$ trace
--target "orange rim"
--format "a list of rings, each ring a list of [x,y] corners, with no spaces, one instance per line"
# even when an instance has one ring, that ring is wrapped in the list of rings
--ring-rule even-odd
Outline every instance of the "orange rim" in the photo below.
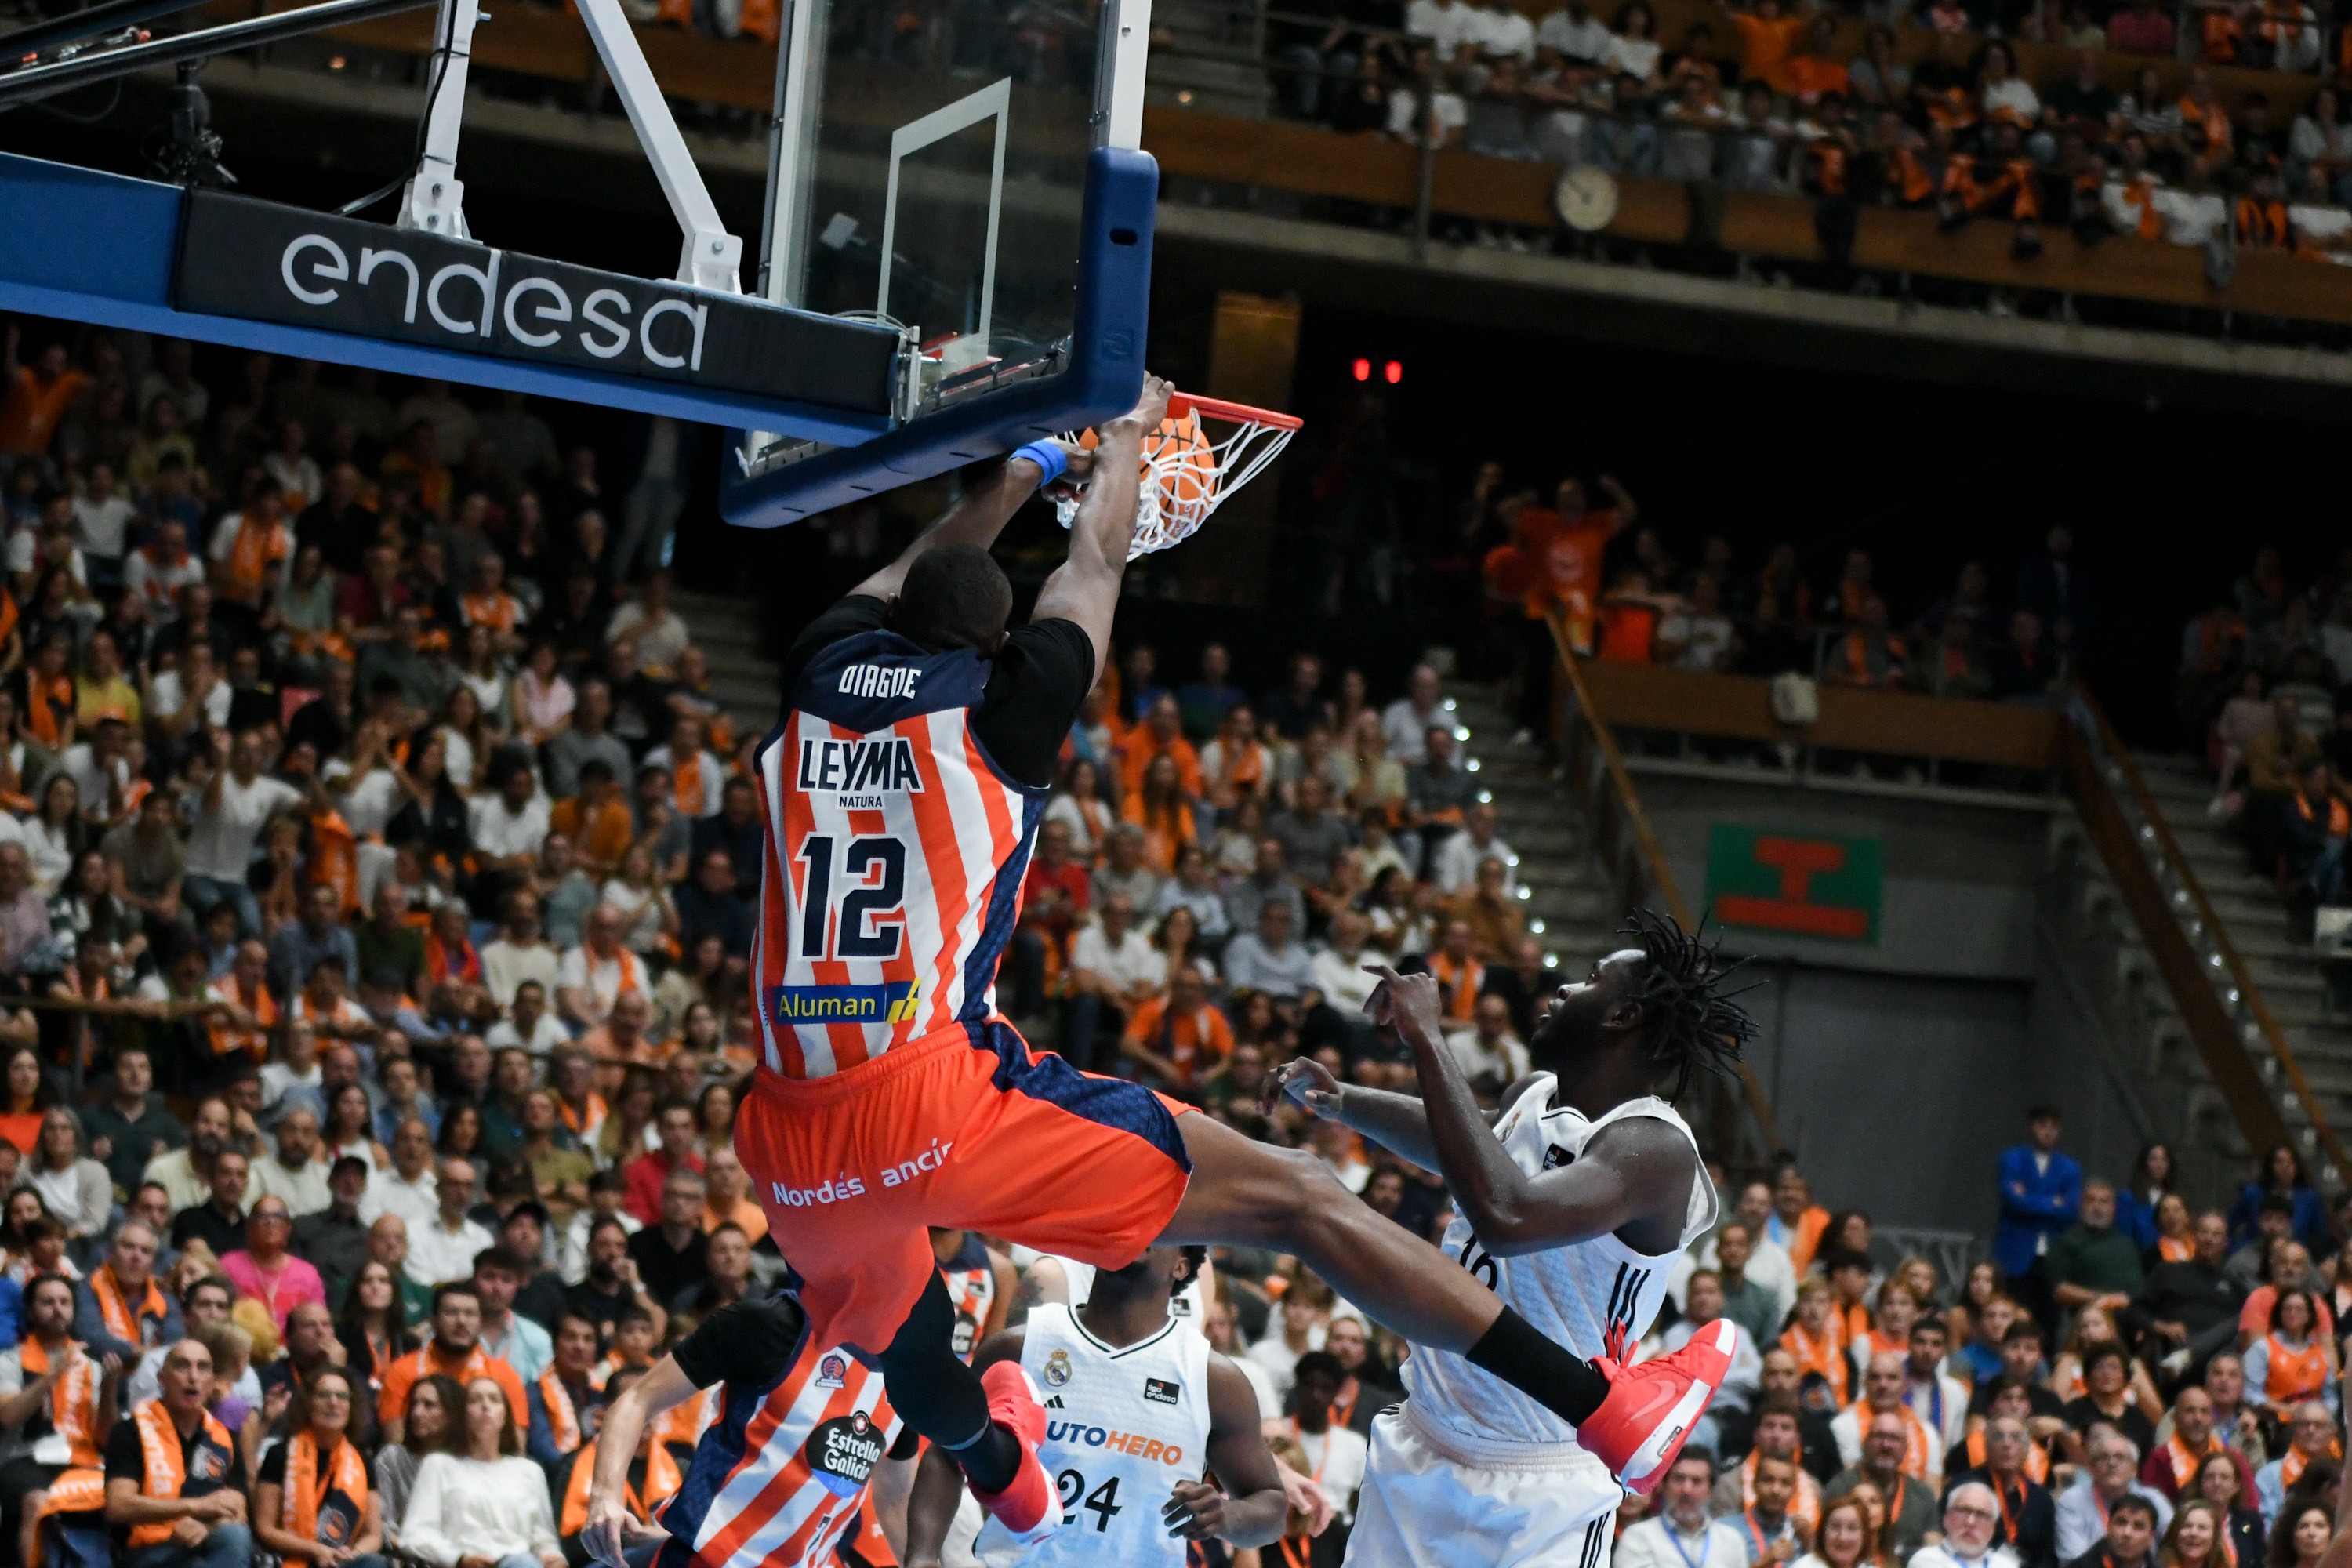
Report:
[[[1275,428],[1296,431],[1303,427],[1303,420],[1297,416],[1233,402],[1193,395],[1176,393],[1171,395],[1168,412],[1171,417],[1181,418],[1189,413],[1235,424],[1255,424]]]

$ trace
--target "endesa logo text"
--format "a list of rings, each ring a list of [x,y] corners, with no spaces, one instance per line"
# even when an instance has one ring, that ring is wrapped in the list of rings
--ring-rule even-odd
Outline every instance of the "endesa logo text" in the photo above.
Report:
[[[173,291],[177,310],[271,321],[445,350],[691,384],[695,388],[887,413],[895,331],[811,315],[749,298],[563,263],[467,241],[199,189],[186,194]]]

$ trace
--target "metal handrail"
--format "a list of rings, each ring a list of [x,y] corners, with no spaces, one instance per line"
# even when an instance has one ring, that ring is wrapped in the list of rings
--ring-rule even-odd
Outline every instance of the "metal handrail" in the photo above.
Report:
[[[2140,810],[2145,827],[2191,904],[2212,947],[2209,963],[2216,960],[2238,992],[2239,1005],[2248,1014],[2283,1071],[2314,1132],[2334,1162],[2340,1178],[2352,1179],[2352,1163],[2326,1119],[2294,1052],[2201,885],[2138,768],[2096,699],[2078,681],[2074,693],[2081,712],[2087,714],[2111,768]]]
[[[1621,808],[1630,825],[1652,884],[1677,922],[1687,931],[1697,928],[1640,800],[1612,730],[1593,704],[1561,616],[1547,616],[1547,625],[1575,696],[1575,705],[1602,757]],[[1765,1137],[1768,1152],[1784,1149],[1774,1117],[1752,1068],[1743,1059],[1738,1068],[1748,1108]]]

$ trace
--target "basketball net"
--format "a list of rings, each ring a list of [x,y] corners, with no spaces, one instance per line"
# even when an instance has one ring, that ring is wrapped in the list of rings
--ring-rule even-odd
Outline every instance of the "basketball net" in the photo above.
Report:
[[[1276,458],[1303,422],[1296,416],[1203,397],[1178,394],[1171,396],[1167,418],[1143,443],[1141,484],[1129,561],[1169,547],[1192,535],[1220,505]],[[1080,505],[1076,497],[1055,497],[1058,519],[1065,529],[1072,528]],[[1231,427],[1228,434],[1213,439],[1205,426],[1211,422]],[[1076,437],[1087,447],[1096,445],[1094,431]]]

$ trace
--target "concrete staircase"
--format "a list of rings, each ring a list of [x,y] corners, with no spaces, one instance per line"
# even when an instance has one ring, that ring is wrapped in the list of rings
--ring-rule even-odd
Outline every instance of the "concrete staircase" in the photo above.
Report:
[[[1582,822],[1567,785],[1540,765],[1534,752],[1509,743],[1515,727],[1491,686],[1458,680],[1445,689],[1459,729],[1468,731],[1463,749],[1497,813],[1500,836],[1520,857],[1514,873],[1525,890],[1525,913],[1562,971],[1580,976],[1595,959],[1620,945],[1613,935],[1622,916],[1588,853]]]
[[[2245,847],[2234,833],[2205,814],[2213,788],[2210,772],[2201,758],[2135,752],[2135,761],[2222,926],[2282,1032],[2319,1106],[2321,1116],[2340,1139],[2352,1130],[2352,1016],[2329,1001],[2326,977],[2312,944],[2291,931],[2288,911],[2272,879],[2252,872]],[[2288,1124],[2301,1136],[2309,1120],[2258,1035],[2247,1035],[2248,1045],[2276,1092]],[[2306,1148],[2305,1157],[2316,1176],[2324,1161],[2315,1149]],[[2194,917],[2184,896],[2174,900],[2185,921]]]
[[[1265,118],[1270,102],[1269,80],[1258,47],[1257,6],[1249,0],[1157,0],[1152,16],[1153,37],[1146,90],[1147,102],[1234,117]]]
[[[737,737],[764,735],[777,723],[780,698],[777,668],[762,650],[758,608],[748,597],[674,591],[672,604],[688,626],[694,645],[701,649],[709,662],[714,695],[732,717]]]

